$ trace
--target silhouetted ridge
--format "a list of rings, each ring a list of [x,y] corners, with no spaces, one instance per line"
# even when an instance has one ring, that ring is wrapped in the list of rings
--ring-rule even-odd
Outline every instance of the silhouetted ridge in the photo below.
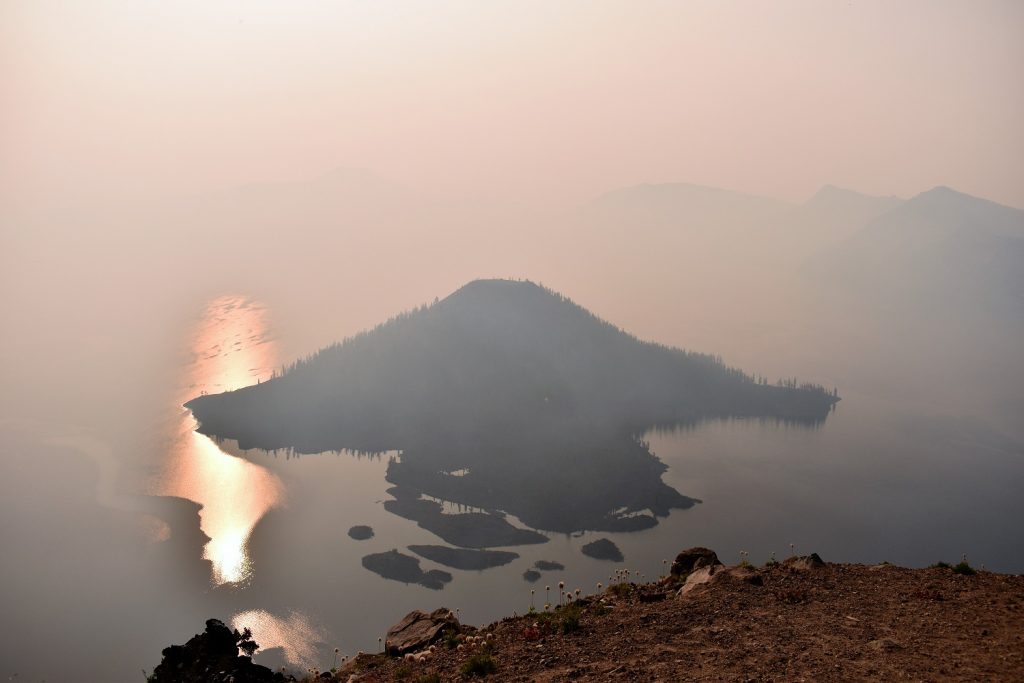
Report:
[[[905,201],[895,196],[875,196],[866,194],[832,185],[824,185],[804,204],[802,208],[815,212],[823,212],[831,216],[838,214],[866,221],[901,205]]]

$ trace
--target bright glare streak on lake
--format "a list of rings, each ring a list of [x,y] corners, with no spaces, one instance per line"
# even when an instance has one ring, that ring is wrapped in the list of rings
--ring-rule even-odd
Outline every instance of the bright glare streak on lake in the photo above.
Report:
[[[210,539],[204,549],[204,558],[212,562],[213,580],[217,584],[242,582],[250,578],[251,566],[246,545],[253,528],[268,510],[279,505],[283,497],[283,486],[276,476],[264,468],[226,453],[210,438],[196,432],[196,422],[189,411],[182,409],[181,417],[176,425],[169,457],[159,485],[160,494],[184,497],[200,504],[201,529]],[[276,360],[276,346],[267,336],[267,315],[263,307],[242,297],[227,296],[213,300],[207,307],[194,333],[191,347],[194,358],[186,375],[185,385],[177,400],[182,403],[201,394],[238,389],[269,377]]]
[[[293,666],[302,669],[317,663],[317,649],[315,643],[321,641],[323,636],[319,630],[312,626],[308,617],[304,613],[292,611],[287,617],[279,618],[264,610],[257,609],[243,612],[234,616],[231,621],[232,628],[241,631],[247,627],[251,630],[253,638],[260,646],[261,650],[281,648],[286,661]]]

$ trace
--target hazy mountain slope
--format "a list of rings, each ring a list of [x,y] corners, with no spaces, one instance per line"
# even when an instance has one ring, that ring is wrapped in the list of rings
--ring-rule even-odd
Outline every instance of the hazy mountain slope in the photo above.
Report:
[[[919,195],[879,217],[819,261],[816,268],[819,276],[881,311],[914,311],[919,314],[945,317],[951,314],[963,320],[977,320],[992,316],[1024,321],[1024,212],[963,194],[944,187],[938,187]]]
[[[588,244],[600,256],[605,250],[613,254],[642,254],[663,281],[681,281],[692,287],[712,279],[726,283],[781,278],[813,254],[845,240],[879,216],[903,204],[897,197],[877,197],[827,185],[801,205],[720,189],[684,184],[655,184],[624,188],[604,194],[578,212]],[[668,258],[677,266],[677,277],[657,263]]]
[[[841,243],[866,226],[874,219],[900,206],[905,201],[896,197],[878,197],[826,184],[806,202],[789,213],[775,225],[775,231],[780,242],[781,252],[795,259],[804,259],[817,252]]]
[[[1024,309],[1024,212],[941,187],[923,193],[878,217],[848,239],[812,259],[805,270],[804,288],[818,297],[812,312],[815,329],[834,331],[819,344],[839,349],[858,370],[842,379],[844,387],[881,396],[917,401],[925,400],[961,414],[970,414],[1018,434],[1022,404],[1020,388],[1024,382]]]
[[[824,223],[833,224],[839,221],[849,225],[862,225],[879,216],[900,206],[905,201],[895,196],[882,197],[870,195],[831,185],[825,185],[800,207],[809,216],[822,216]]]

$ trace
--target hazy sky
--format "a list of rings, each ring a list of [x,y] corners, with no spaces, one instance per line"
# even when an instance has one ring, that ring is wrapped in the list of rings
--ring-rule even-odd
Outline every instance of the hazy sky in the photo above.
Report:
[[[308,179],[338,166],[371,168],[383,176],[440,196],[575,203],[615,187],[643,182],[687,181],[800,201],[827,182],[875,193],[908,196],[940,183],[1018,207],[1024,206],[1024,2],[441,2],[189,1],[171,2],[4,0],[0,10],[0,186],[9,198],[52,201],[191,193],[249,182]]]

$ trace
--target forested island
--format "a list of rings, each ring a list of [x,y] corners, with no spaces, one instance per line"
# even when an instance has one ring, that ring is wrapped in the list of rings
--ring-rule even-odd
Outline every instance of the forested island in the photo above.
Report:
[[[639,437],[651,427],[695,423],[706,419],[740,417],[775,419],[813,425],[824,420],[839,398],[834,390],[789,380],[774,383],[725,365],[720,358],[641,341],[554,292],[527,281],[482,280],[471,282],[448,297],[399,316],[282,369],[272,380],[232,392],[198,397],[187,403],[206,435],[238,441],[241,448],[284,449],[300,453],[346,450],[401,452],[390,461],[386,479],[395,485],[388,510],[411,518],[456,546],[481,548],[542,541],[503,519],[507,512],[534,529],[563,532],[585,530],[628,531],[652,527],[673,508],[686,508],[697,502],[661,482],[664,466]],[[465,527],[458,515],[444,514],[440,505],[424,496],[470,507],[481,527],[496,530],[493,542]]]

